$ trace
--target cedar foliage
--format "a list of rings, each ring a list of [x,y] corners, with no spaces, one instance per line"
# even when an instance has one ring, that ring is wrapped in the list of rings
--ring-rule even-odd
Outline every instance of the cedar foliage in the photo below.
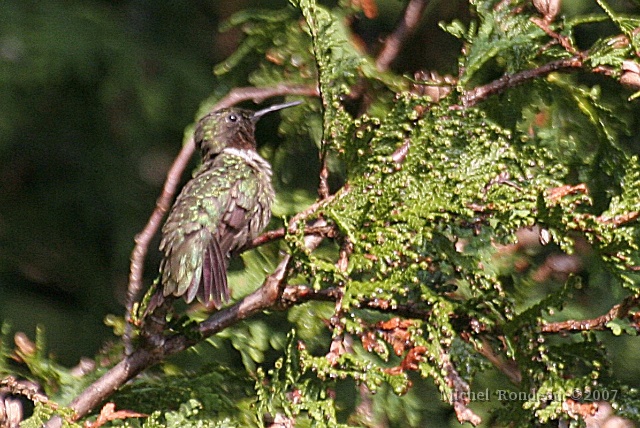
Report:
[[[332,8],[311,0],[294,0],[283,10],[241,12],[227,23],[242,28],[246,37],[235,53],[214,70],[223,88],[246,84],[266,86],[282,83],[318,84],[321,96],[283,114],[280,130],[287,146],[312,143],[328,165],[332,192],[305,220],[325,219],[337,233],[312,252],[305,247],[302,228],[289,232],[283,241],[243,254],[244,268],[229,273],[235,298],[251,292],[277,262],[281,250],[294,256],[286,284],[312,287],[316,291],[338,290],[338,302],[311,301],[238,323],[194,348],[198,351],[162,364],[162,371],[148,372],[113,395],[117,407],[150,414],[149,418],[112,422],[117,426],[168,427],[217,427],[268,426],[279,417],[295,421],[295,426],[424,426],[434,418],[496,426],[545,426],[562,422],[581,427],[591,401],[609,400],[618,415],[640,422],[640,391],[624,382],[612,363],[625,346],[615,343],[629,335],[635,347],[639,326],[638,297],[640,167],[629,134],[635,128],[632,93],[618,87],[624,61],[638,62],[640,22],[599,1],[600,13],[551,23],[558,36],[555,41],[533,21],[540,14],[525,2],[470,0],[471,21],[442,23],[441,28],[462,41],[455,83],[444,83],[376,69],[375,60],[359,47],[347,18],[361,12],[355,2],[342,1]],[[40,335],[35,353],[17,352],[29,371],[21,374],[40,382],[52,400],[64,404],[119,358],[117,347],[97,357],[104,367],[78,380],[46,357]],[[476,87],[578,55],[562,43],[575,46],[576,33],[586,26],[605,21],[615,30],[581,49],[581,74],[555,70],[504,88],[476,104],[466,96]],[[593,319],[619,302],[628,302],[627,312],[583,331],[544,331],[545,324],[570,319]],[[279,194],[274,223],[284,224],[313,201],[307,192]],[[574,255],[583,267],[540,280],[533,275],[551,255]],[[286,170],[293,162],[278,150],[269,153],[277,171],[276,186],[287,188]],[[33,417],[22,426],[38,426],[54,412],[50,404],[37,403]],[[518,248],[516,235],[525,229],[538,233],[539,245]],[[438,100],[426,95],[433,86],[448,86],[449,94]],[[524,398],[500,401],[495,394],[499,390],[525,394]],[[486,388],[494,392],[487,402],[467,400]],[[4,336],[0,350],[6,359],[12,352]],[[202,105],[205,112],[221,95],[216,93]],[[0,373],[14,369],[0,359]],[[606,295],[604,304],[589,299]]]

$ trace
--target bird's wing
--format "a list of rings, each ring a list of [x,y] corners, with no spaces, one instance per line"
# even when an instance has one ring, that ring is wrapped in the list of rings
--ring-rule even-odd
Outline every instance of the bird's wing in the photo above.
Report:
[[[188,304],[196,297],[208,307],[213,306],[217,309],[230,298],[227,282],[226,272],[229,253],[239,244],[243,245],[241,232],[247,227],[253,209],[251,201],[256,199],[257,185],[247,175],[253,173],[249,167],[238,166],[237,168],[214,169],[197,175],[187,184],[178,197],[163,228],[163,236],[160,248],[165,254],[161,267],[163,290],[164,295],[184,296]]]

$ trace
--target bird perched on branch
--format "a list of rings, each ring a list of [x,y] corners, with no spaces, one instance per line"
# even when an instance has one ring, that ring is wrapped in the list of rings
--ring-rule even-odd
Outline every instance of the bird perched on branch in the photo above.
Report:
[[[299,101],[270,106],[257,112],[236,108],[222,109],[208,114],[198,122],[194,135],[195,145],[202,153],[203,163],[195,172],[193,177],[184,187],[174,203],[163,227],[160,248],[164,253],[160,268],[160,288],[151,300],[148,309],[152,311],[168,297],[182,297],[190,304],[196,297],[209,309],[219,309],[230,297],[226,274],[229,257],[256,237],[267,225],[271,216],[271,206],[274,199],[274,190],[271,183],[271,166],[256,151],[255,127],[258,120],[267,113],[300,104]]]

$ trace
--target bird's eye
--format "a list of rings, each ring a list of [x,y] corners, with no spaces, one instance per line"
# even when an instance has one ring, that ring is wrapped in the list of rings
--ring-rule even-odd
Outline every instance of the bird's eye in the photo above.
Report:
[[[228,120],[231,122],[236,122],[238,118],[237,115],[232,113],[228,116]]]

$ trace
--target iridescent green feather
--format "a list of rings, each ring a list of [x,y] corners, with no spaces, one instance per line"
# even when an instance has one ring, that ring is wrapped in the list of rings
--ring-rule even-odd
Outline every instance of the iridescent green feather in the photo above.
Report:
[[[214,245],[220,245],[222,259],[214,256],[213,273],[221,278],[226,276],[227,261],[230,253],[242,247],[265,227],[269,219],[273,194],[268,175],[247,163],[240,157],[223,152],[215,158],[212,165],[203,165],[196,173],[194,177],[182,190],[162,230],[163,236],[160,247],[165,254],[161,269],[164,295],[185,296],[185,300],[190,303],[198,295],[200,286],[206,274],[204,270],[206,250]],[[224,234],[230,227],[229,222],[247,229],[247,233]],[[214,289],[220,289],[221,297],[229,297],[225,279],[224,284],[214,284]],[[205,294],[202,299],[206,303],[214,299]]]

